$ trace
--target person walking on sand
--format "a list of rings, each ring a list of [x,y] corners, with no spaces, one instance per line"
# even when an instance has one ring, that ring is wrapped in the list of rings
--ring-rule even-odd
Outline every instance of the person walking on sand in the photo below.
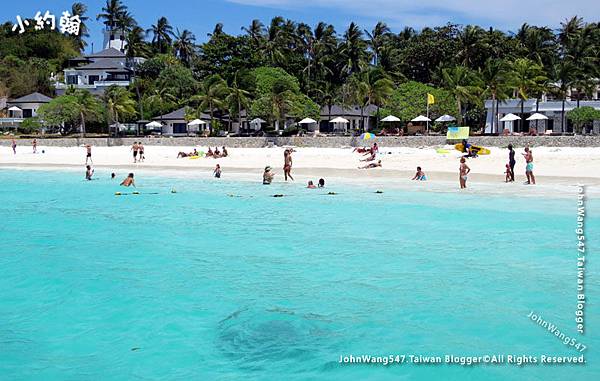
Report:
[[[90,163],[93,164],[92,155],[92,146],[88,144],[85,146],[86,150],[86,166],[88,163],[88,159]]]
[[[123,186],[127,187],[131,186],[135,187],[134,175],[133,173],[129,173],[128,177],[123,180],[120,185]]]
[[[139,158],[139,162],[144,162],[145,158],[144,153],[144,147],[142,143],[143,142],[138,142]]]
[[[468,176],[469,172],[470,174],[470,169],[466,163],[466,159],[463,157],[461,157],[460,161],[459,174],[459,178],[460,188],[463,189],[467,188],[466,184]]]
[[[287,182],[288,178],[288,177],[293,181],[295,180],[294,179],[291,174],[292,164],[292,151],[287,149],[284,152],[284,168],[283,166],[285,182],[286,180]]]
[[[534,185],[536,184],[535,179],[533,172],[533,154],[529,147],[524,148],[525,152],[523,155],[526,161],[526,172],[527,182],[524,184],[531,185],[529,184]]]
[[[16,150],[17,144],[15,139],[12,139],[12,141],[11,146],[13,150],[13,154],[17,155],[16,154]]]
[[[138,149],[139,151],[138,143],[136,142],[134,142],[130,150],[131,151],[133,152],[133,158],[135,164],[137,161]]]
[[[32,144],[33,153],[36,154],[37,152],[37,140],[35,139],[33,139]]]
[[[515,158],[515,152],[511,143],[508,146],[509,153],[510,181],[513,182],[515,181],[514,168],[516,163]]]

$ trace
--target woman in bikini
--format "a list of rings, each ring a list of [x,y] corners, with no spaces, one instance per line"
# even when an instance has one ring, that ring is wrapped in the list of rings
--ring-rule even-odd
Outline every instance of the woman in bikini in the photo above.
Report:
[[[467,187],[466,184],[468,176],[469,172],[470,174],[470,169],[466,163],[466,159],[463,157],[460,159],[459,176],[460,189],[464,189]]]

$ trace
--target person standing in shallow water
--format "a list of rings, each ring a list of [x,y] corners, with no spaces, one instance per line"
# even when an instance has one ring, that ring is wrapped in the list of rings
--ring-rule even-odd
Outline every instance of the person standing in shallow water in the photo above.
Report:
[[[459,180],[460,188],[463,189],[467,188],[466,184],[468,176],[469,172],[470,174],[470,169],[466,163],[466,161],[464,157],[463,156],[460,160],[459,175]]]
[[[526,174],[527,180],[526,184],[530,185],[528,184],[534,185],[536,184],[535,179],[533,172],[533,156],[532,151],[527,147],[525,148],[525,153],[523,153],[523,155],[526,161]]]
[[[515,181],[514,168],[516,163],[515,158],[515,152],[511,143],[508,145],[509,155],[509,160],[510,174],[510,178],[513,183]]]

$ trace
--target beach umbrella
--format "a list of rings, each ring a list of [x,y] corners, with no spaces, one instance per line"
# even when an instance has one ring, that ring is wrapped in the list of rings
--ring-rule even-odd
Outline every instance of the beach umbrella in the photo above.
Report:
[[[330,123],[348,123],[350,122],[346,119],[341,117],[337,117],[331,120],[330,119]]]
[[[376,136],[374,134],[370,133],[364,133],[360,135],[360,139],[363,140],[367,140],[374,139]]]
[[[520,117],[514,114],[510,113],[508,114],[507,114],[499,120],[499,121],[503,122],[519,120],[521,119]]]
[[[162,127],[162,124],[160,122],[154,121],[152,122],[151,122],[145,125],[146,127],[155,128]]]
[[[411,120],[413,122],[429,122],[432,120],[426,116],[420,115],[419,116]]]
[[[188,123],[188,126],[197,126],[206,124],[206,122],[202,120],[198,119],[195,119]]]
[[[316,120],[309,118],[305,118],[298,122],[300,124],[316,124],[317,122]]]
[[[400,119],[398,117],[391,115],[390,115],[386,117],[382,119],[381,118],[381,122],[400,122]]]
[[[252,124],[259,124],[266,123],[266,121],[260,118],[256,118],[249,122]]]
[[[529,117],[525,119],[529,121],[534,120],[547,120],[548,118],[548,117],[542,114],[538,113],[534,113]]]
[[[439,118],[435,119],[435,122],[447,122],[456,121],[456,118],[453,117],[447,114],[440,116]]]
[[[19,107],[15,106],[13,106],[9,108],[8,107],[8,111],[22,111]]]

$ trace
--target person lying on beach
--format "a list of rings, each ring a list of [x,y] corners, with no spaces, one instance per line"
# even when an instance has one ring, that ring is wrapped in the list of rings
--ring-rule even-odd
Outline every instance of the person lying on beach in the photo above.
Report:
[[[420,166],[418,166],[417,169],[417,171],[415,175],[412,179],[413,180],[418,180],[423,181],[427,180],[425,173],[422,170]]]
[[[134,175],[133,173],[129,173],[128,177],[123,180],[120,185],[123,186],[127,187],[131,186],[135,187]]]
[[[178,154],[177,158],[183,158],[193,156],[198,156],[198,153],[196,149],[193,150],[195,151],[188,153],[187,153],[180,151]]]
[[[221,168],[219,164],[216,164],[216,166],[213,172],[215,178],[220,178],[221,176]]]
[[[315,189],[316,187],[311,179],[309,182],[308,180],[308,183],[307,188],[310,189]]]
[[[376,152],[371,152],[371,153],[369,157],[365,159],[361,159],[360,161],[366,162],[370,161],[374,161],[376,157]]]
[[[370,169],[380,167],[382,167],[382,164],[380,159],[377,163],[370,163],[362,167],[358,167],[358,169]]]
[[[355,148],[354,148],[352,152],[362,153],[366,153],[370,152],[370,149],[368,149],[365,147],[357,147]]]
[[[266,166],[263,175],[263,185],[270,185],[274,177],[274,175],[271,171],[271,167],[270,166]]]
[[[90,167],[92,166],[88,165],[86,166],[86,170],[85,179],[88,180],[92,180],[92,177],[94,173],[94,170]]]

